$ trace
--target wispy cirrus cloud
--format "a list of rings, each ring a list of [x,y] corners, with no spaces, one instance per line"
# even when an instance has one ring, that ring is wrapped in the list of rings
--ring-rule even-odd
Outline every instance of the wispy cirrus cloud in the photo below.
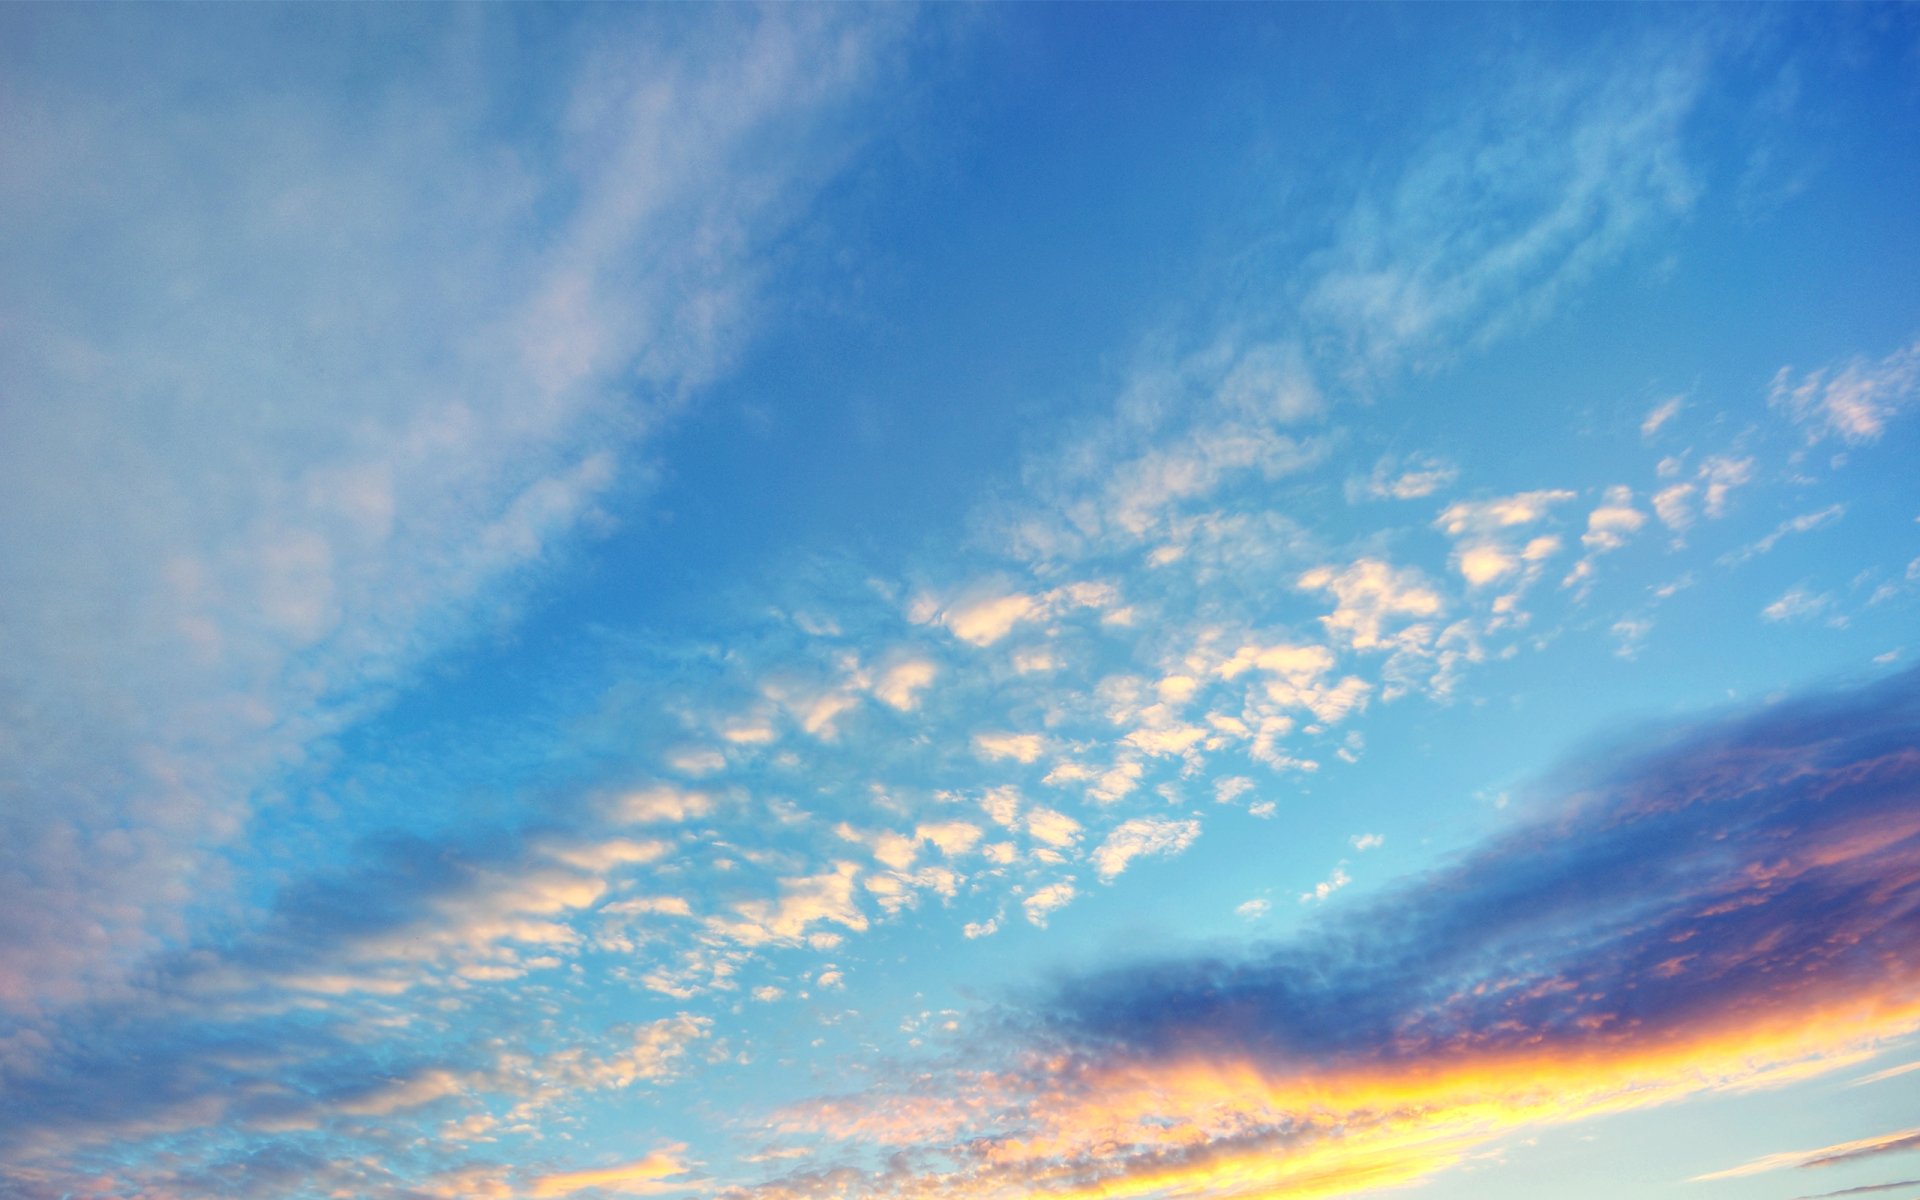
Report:
[[[358,14],[333,13],[309,23],[291,57],[273,14],[184,23],[125,13],[113,21],[145,27],[134,57],[88,13],[17,15],[36,50],[11,58],[0,224],[0,350],[13,400],[0,413],[0,796],[0,1006],[23,1015],[83,998],[182,927],[178,915],[194,891],[219,886],[207,854],[248,820],[249,794],[303,746],[517,596],[615,492],[645,485],[631,452],[728,363],[751,330],[761,247],[801,213],[856,136],[844,108],[875,76],[902,24],[888,16],[744,10],[701,29],[654,30],[639,13],[589,37],[559,21],[541,32],[562,70],[533,78],[498,74],[511,20],[413,21],[369,57]],[[508,90],[530,101],[531,127],[494,124],[491,103]],[[915,684],[896,677],[887,693],[905,702]]]
[[[1898,349],[1875,361],[1860,356],[1840,365],[1819,368],[1795,378],[1791,367],[1781,367],[1771,383],[1769,402],[1802,428],[1809,444],[1831,437],[1856,445],[1879,440],[1889,422],[1911,403],[1920,384],[1920,342]]]

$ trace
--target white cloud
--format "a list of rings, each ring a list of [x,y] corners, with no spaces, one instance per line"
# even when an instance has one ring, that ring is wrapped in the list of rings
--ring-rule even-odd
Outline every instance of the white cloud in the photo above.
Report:
[[[974,736],[973,743],[980,754],[991,759],[1012,759],[1024,764],[1036,761],[1045,750],[1045,738],[1036,734],[985,733]]]
[[[1790,367],[1781,367],[1770,384],[1769,402],[1801,427],[1810,445],[1832,435],[1849,444],[1871,443],[1884,434],[1887,423],[1911,403],[1920,384],[1920,340],[1873,362],[1859,357],[1841,367],[1817,369],[1794,381]]]
[[[1415,567],[1397,568],[1377,559],[1361,559],[1340,570],[1326,565],[1305,573],[1296,581],[1302,589],[1332,591],[1339,602],[1333,612],[1321,618],[1328,631],[1358,651],[1388,647],[1394,636],[1387,628],[1404,620],[1437,617],[1444,611],[1444,601]]]
[[[1026,830],[1036,840],[1058,848],[1068,847],[1078,841],[1082,828],[1081,823],[1067,815],[1046,807],[1034,807],[1026,816]]]
[[[1781,540],[1789,535],[1808,532],[1838,522],[1847,511],[1845,504],[1837,503],[1822,509],[1802,514],[1783,521],[1770,532],[1750,545],[1724,557],[1722,561],[1731,564],[1741,563],[1770,552]]]
[[[1711,518],[1719,518],[1725,514],[1729,495],[1733,489],[1752,481],[1755,462],[1751,457],[1737,459],[1727,456],[1714,456],[1703,461],[1699,474],[1704,486],[1704,504],[1706,515]]]
[[[1415,454],[1404,459],[1388,456],[1379,460],[1368,477],[1349,489],[1349,496],[1380,500],[1407,500],[1423,498],[1452,485],[1458,478],[1458,468],[1434,455]]]
[[[1649,412],[1640,425],[1641,437],[1650,439],[1679,413],[1685,403],[1686,396],[1676,395],[1665,400],[1658,404]]]
[[[1694,512],[1691,502],[1697,487],[1692,483],[1678,483],[1669,486],[1654,494],[1652,501],[1656,515],[1670,530],[1683,531],[1694,522]]]
[[[1171,855],[1180,853],[1190,846],[1200,833],[1199,822],[1192,820],[1178,821],[1160,818],[1135,818],[1124,822],[1109,834],[1091,856],[1101,880],[1107,883],[1124,872],[1133,860],[1144,855]]]
[[[1348,885],[1352,881],[1343,867],[1337,865],[1328,878],[1316,884],[1308,891],[1301,894],[1299,898],[1301,903],[1324,901],[1333,893]]]
[[[1071,902],[1077,893],[1072,881],[1061,881],[1040,888],[1024,899],[1022,905],[1029,922],[1044,929],[1051,913]]]
[[[622,795],[610,806],[616,819],[636,823],[677,823],[697,819],[708,814],[712,808],[712,800],[706,793],[686,790],[668,785],[657,785]]]
[[[831,923],[858,932],[867,930],[870,923],[855,901],[855,885],[860,873],[857,864],[841,860],[828,871],[809,876],[781,879],[779,900],[752,900],[735,905],[736,918],[710,918],[706,924],[716,934],[750,947],[771,943],[792,945],[803,941],[814,924]]]
[[[897,710],[910,711],[917,707],[920,693],[934,681],[938,674],[938,667],[931,660],[914,658],[899,662],[886,669],[874,685],[874,692],[881,700]]]
[[[1833,604],[1833,597],[1829,594],[1812,592],[1803,585],[1795,585],[1763,609],[1761,615],[1770,622],[1780,622],[1813,618],[1830,609]]]
[[[915,831],[915,838],[930,842],[950,857],[967,853],[983,838],[983,832],[979,826],[963,821],[946,821],[920,824]]]
[[[1603,504],[1589,514],[1586,531],[1582,537],[1582,543],[1592,552],[1605,552],[1620,548],[1631,534],[1641,528],[1646,520],[1646,515],[1632,505],[1632,491],[1623,485],[1608,488]]]

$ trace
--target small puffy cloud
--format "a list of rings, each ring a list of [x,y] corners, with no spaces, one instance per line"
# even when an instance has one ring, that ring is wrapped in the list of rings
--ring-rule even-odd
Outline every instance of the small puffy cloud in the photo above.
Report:
[[[1737,459],[1727,456],[1713,456],[1703,461],[1698,475],[1703,483],[1704,507],[1707,517],[1718,518],[1725,514],[1729,497],[1733,489],[1752,481],[1755,463],[1751,457]]]
[[[725,756],[717,749],[710,747],[684,747],[668,753],[667,764],[672,770],[682,775],[703,776],[723,770],[727,765]]]
[[[968,939],[975,939],[993,935],[999,929],[999,919],[997,916],[984,922],[968,922],[963,929],[963,934]]]
[[[1881,437],[1889,421],[1910,404],[1920,386],[1920,340],[1874,362],[1858,357],[1839,369],[1820,368],[1795,380],[1790,367],[1781,367],[1770,384],[1769,403],[1802,428],[1809,445],[1831,436],[1850,444],[1868,443]]]
[[[1687,529],[1694,521],[1693,497],[1697,490],[1694,483],[1677,483],[1660,490],[1653,495],[1652,502],[1656,515],[1668,528],[1677,532]]]
[[[916,827],[914,838],[932,843],[944,854],[950,857],[968,852],[982,839],[983,833],[980,827],[971,823],[957,820],[940,822],[924,823]]]
[[[1110,882],[1124,872],[1133,860],[1144,855],[1172,855],[1185,851],[1199,835],[1200,826],[1198,821],[1155,818],[1134,818],[1123,823],[1109,834],[1091,855],[1101,881]]]
[[[1350,843],[1357,852],[1362,852],[1379,847],[1384,844],[1384,835],[1369,833],[1356,835],[1350,837]]]
[[[1271,902],[1264,898],[1255,898],[1238,905],[1234,910],[1237,915],[1249,920],[1255,920],[1263,918],[1268,915],[1271,909]]]
[[[1513,572],[1518,566],[1517,558],[1506,547],[1496,544],[1485,543],[1474,546],[1463,547],[1455,553],[1455,567],[1469,585],[1477,587],[1497,580]]]
[[[814,875],[781,879],[779,900],[753,900],[734,905],[735,918],[710,918],[707,925],[714,933],[750,947],[769,943],[795,945],[807,936],[810,926],[823,923],[836,924],[857,932],[866,930],[870,923],[855,901],[855,885],[860,873],[856,863],[841,861],[832,870]]]
[[[712,800],[706,793],[659,785],[628,793],[618,798],[612,806],[613,813],[618,819],[634,823],[679,823],[705,816],[712,810]]]
[[[1253,779],[1243,776],[1228,776],[1216,780],[1214,787],[1216,803],[1228,803],[1250,790],[1255,786]]]
[[[1009,784],[987,790],[979,800],[983,812],[998,825],[1011,828],[1016,824],[1022,803],[1020,792]]]
[[[1523,541],[1523,529],[1548,517],[1553,507],[1574,497],[1572,492],[1560,490],[1534,490],[1486,500],[1456,502],[1443,509],[1433,524],[1456,542],[1450,561],[1471,589],[1483,587],[1506,579],[1524,571],[1523,585],[1537,576],[1537,564],[1557,548],[1557,541],[1538,536]]]
[[[1596,561],[1599,556],[1616,550],[1625,545],[1629,537],[1646,523],[1646,514],[1634,506],[1632,489],[1624,486],[1614,486],[1607,489],[1601,504],[1589,513],[1586,530],[1581,540],[1587,554],[1577,562],[1562,581],[1562,587],[1577,587],[1582,598],[1594,582]]]
[[[977,751],[985,757],[992,759],[1011,759],[1026,764],[1036,761],[1045,750],[1045,739],[1039,734],[997,733],[981,733],[974,737],[973,743]]]
[[[1028,833],[1036,840],[1057,848],[1064,848],[1073,844],[1078,840],[1082,827],[1080,823],[1070,816],[1046,807],[1035,807],[1027,813],[1025,825]]]
[[[887,830],[862,831],[842,822],[834,831],[842,839],[868,848],[879,863],[896,870],[904,870],[910,867],[918,852],[918,838]]]
[[[1632,506],[1632,489],[1622,486],[1608,488],[1603,503],[1589,514],[1586,531],[1582,537],[1582,543],[1592,552],[1602,552],[1614,550],[1625,544],[1627,537],[1642,527],[1646,520],[1645,514]]]
[[[920,693],[938,676],[938,667],[931,660],[915,658],[897,663],[883,671],[873,685],[874,694],[891,707],[901,711],[911,711],[918,705]]]
[[[1060,881],[1038,889],[1023,900],[1022,905],[1029,923],[1044,928],[1051,913],[1071,902],[1077,893],[1072,881]]]
[[[1363,558],[1344,568],[1319,567],[1302,574],[1297,583],[1304,590],[1333,592],[1338,602],[1334,611],[1320,619],[1328,631],[1358,651],[1390,646],[1389,625],[1441,615],[1445,606],[1440,596],[1416,568],[1396,568],[1381,560]]]
[[[1144,767],[1138,760],[1123,759],[1099,774],[1088,792],[1088,797],[1097,803],[1108,804],[1121,799],[1136,789],[1144,773]]]
[[[547,853],[554,859],[588,872],[603,874],[619,866],[655,862],[673,851],[672,843],[660,840],[613,839],[600,842],[549,847]]]
[[[1424,498],[1451,485],[1458,478],[1458,469],[1440,458],[1427,454],[1414,454],[1402,460],[1394,456],[1382,457],[1365,480],[1348,487],[1349,498],[1408,500]]]
[[[1040,614],[1042,605],[1032,596],[1017,591],[968,600],[946,610],[935,608],[927,612],[924,618],[914,614],[916,620],[938,621],[957,637],[976,646],[988,646],[1006,636],[1015,626]]]
[[[1737,458],[1725,455],[1715,455],[1702,460],[1691,479],[1673,483],[1655,492],[1651,498],[1654,513],[1665,526],[1677,533],[1688,529],[1703,512],[1710,520],[1725,516],[1732,491],[1752,481],[1756,462],[1750,457]],[[1663,476],[1672,477],[1684,470],[1684,463],[1671,459],[1663,461]]]
[[[1328,878],[1316,884],[1309,890],[1301,894],[1299,898],[1301,903],[1324,901],[1334,892],[1346,886],[1352,881],[1342,866],[1336,866]]]
[[[1247,644],[1240,647],[1215,669],[1221,677],[1230,680],[1250,669],[1278,676],[1297,685],[1308,684],[1334,667],[1334,655],[1327,647],[1311,644],[1300,645],[1283,643],[1273,645]]]
[[[1459,501],[1444,508],[1434,523],[1449,535],[1457,537],[1532,524],[1546,517],[1554,505],[1573,499],[1575,494],[1565,490],[1536,490],[1480,501]]]

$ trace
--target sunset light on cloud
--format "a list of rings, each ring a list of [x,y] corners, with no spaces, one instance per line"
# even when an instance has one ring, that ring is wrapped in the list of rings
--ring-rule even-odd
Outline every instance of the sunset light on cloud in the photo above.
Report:
[[[12,8],[0,23],[0,1197],[28,1200],[614,1200],[1200,1200],[1417,1194],[1448,1200],[1791,1200],[1920,1192],[1920,225],[1920,19],[1910,7],[629,6]]]

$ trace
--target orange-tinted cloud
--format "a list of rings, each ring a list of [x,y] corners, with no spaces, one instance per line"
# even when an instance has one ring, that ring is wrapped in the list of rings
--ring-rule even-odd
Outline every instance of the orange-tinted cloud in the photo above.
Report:
[[[1568,772],[1538,796],[1535,819],[1477,853],[1307,937],[1251,957],[1140,964],[1080,978],[1016,1021],[1009,1066],[919,1079],[906,1095],[843,1098],[787,1111],[784,1131],[893,1148],[889,1167],[860,1174],[854,1193],[883,1196],[1122,1198],[1353,1195],[1420,1179],[1484,1152],[1510,1131],[1673,1101],[1707,1091],[1775,1084],[1861,1061],[1889,1040],[1920,1028],[1920,672],[1856,692],[1776,706],[1755,717],[1714,723]],[[848,1177],[825,1171],[778,1181],[769,1195],[844,1195]]]
[[[640,1159],[612,1166],[539,1176],[532,1181],[530,1192],[535,1197],[566,1196],[592,1187],[630,1195],[652,1195],[685,1191],[694,1186],[690,1180],[673,1178],[686,1175],[690,1168],[682,1157],[686,1146],[674,1145],[653,1152]]]

